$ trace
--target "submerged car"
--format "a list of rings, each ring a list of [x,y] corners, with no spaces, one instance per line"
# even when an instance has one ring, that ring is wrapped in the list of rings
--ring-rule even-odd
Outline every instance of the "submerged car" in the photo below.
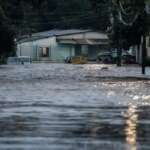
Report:
[[[123,55],[122,56],[122,63],[125,64],[131,64],[136,63],[136,59],[135,56],[129,54],[125,54]]]
[[[111,53],[109,52],[105,52],[103,53],[99,53],[97,57],[97,62],[102,63],[112,63],[113,62],[113,58]]]
[[[72,61],[72,56],[69,56],[65,58],[65,63],[71,63]]]
[[[80,64],[86,64],[87,62],[87,58],[82,56],[70,56],[71,57],[67,57],[65,60],[65,63]]]
[[[118,56],[117,55],[117,51],[109,51],[111,52],[107,52],[99,53],[97,57],[97,62],[102,63],[106,63],[107,64],[112,63],[116,63]],[[121,57],[123,65],[124,64],[129,64],[137,62],[135,60],[135,56],[132,55],[127,52],[122,52],[122,56]]]

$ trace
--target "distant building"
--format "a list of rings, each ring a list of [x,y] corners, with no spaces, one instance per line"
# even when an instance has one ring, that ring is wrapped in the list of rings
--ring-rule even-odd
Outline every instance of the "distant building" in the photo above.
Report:
[[[87,56],[89,60],[95,59],[98,53],[104,51],[109,48],[108,47],[108,39],[109,41],[107,34],[99,32],[97,32],[89,30],[80,30],[75,29],[71,30],[54,30],[37,33],[35,33],[29,36],[24,36],[17,40],[17,56],[30,56],[33,60],[42,61],[63,61],[66,57],[71,56],[78,56],[82,55]]]

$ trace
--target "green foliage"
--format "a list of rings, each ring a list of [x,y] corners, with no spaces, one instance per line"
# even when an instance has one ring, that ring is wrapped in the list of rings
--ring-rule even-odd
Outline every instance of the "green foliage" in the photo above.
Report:
[[[110,25],[110,16],[111,4],[111,0],[90,0],[92,7],[95,12],[96,15],[98,16],[96,20],[96,26],[97,24],[96,28],[103,31],[106,31],[107,29]]]
[[[95,6],[94,8],[93,5],[97,5],[98,1],[94,4],[91,0],[4,0],[0,0],[0,38],[1,42],[0,47],[0,55],[6,57],[13,54],[14,41],[13,43],[14,36],[18,37],[22,35],[48,30],[56,28],[67,29],[71,28],[90,29],[96,29],[105,31],[109,23],[108,10],[107,0],[101,1],[98,6],[98,9],[95,10]]]
[[[113,7],[112,11],[114,19],[113,27],[112,40],[114,45],[119,45],[119,47],[126,48],[132,45],[136,45],[140,44],[140,40],[142,35],[147,31],[147,21],[146,23],[147,17],[145,11],[144,13],[145,5],[145,4],[143,0],[113,0]]]
[[[13,44],[13,37],[40,31],[49,30],[55,28],[60,28],[65,29],[72,28],[95,29],[103,31],[107,31],[108,27],[112,26],[112,30],[109,30],[110,36],[112,40],[111,44],[116,47],[116,46],[123,47],[127,49],[130,45],[139,44],[141,35],[146,31],[146,26],[147,22],[145,22],[146,18],[145,14],[143,12],[145,4],[143,0],[4,0],[0,0],[0,35],[1,43],[8,43],[6,44],[0,44],[0,54],[4,56],[4,51],[9,54],[12,54]],[[113,16],[113,23],[111,26],[110,21],[111,16]],[[119,18],[119,13],[117,12],[121,12],[122,18]],[[135,14],[138,14],[136,19]],[[121,1],[121,6],[119,5]],[[8,48],[3,48],[6,46]]]
[[[15,31],[17,35],[27,34],[28,33],[41,31],[48,30],[55,28],[60,28],[64,29],[73,28],[89,28],[96,29],[105,31],[109,23],[109,17],[107,0],[100,1],[98,5],[98,1],[90,0],[10,0],[6,0],[1,2],[8,18],[13,26]],[[96,5],[97,9],[94,9]]]
[[[14,55],[14,36],[11,26],[9,25],[9,21],[6,16],[4,10],[3,11],[2,7],[0,7],[0,63],[3,62],[4,62],[5,58],[9,56],[10,55]]]

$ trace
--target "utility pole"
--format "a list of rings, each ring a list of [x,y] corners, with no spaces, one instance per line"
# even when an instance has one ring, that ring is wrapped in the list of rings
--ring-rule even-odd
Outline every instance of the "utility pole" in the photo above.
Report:
[[[146,26],[147,22],[147,11],[144,11],[143,19],[144,21],[143,28],[144,28],[142,40],[142,74],[145,74],[146,72],[146,68],[145,70],[146,66],[146,60],[147,56],[146,55],[147,51],[146,44],[146,39],[147,25]]]
[[[146,34],[144,33],[142,40],[142,74],[145,74],[145,70],[146,64],[145,65],[146,55]]]
[[[118,39],[117,53],[117,66],[120,67],[121,67],[122,64],[121,63],[122,52],[121,43],[120,45],[121,41],[120,40],[122,39]]]
[[[147,25],[146,27],[147,20],[147,16],[150,15],[150,2],[147,1],[145,4],[145,9],[143,19],[144,17],[144,31],[142,39],[142,74],[145,74],[146,70],[145,72],[146,68],[145,70],[146,66],[146,62],[147,54],[146,41],[146,37]]]

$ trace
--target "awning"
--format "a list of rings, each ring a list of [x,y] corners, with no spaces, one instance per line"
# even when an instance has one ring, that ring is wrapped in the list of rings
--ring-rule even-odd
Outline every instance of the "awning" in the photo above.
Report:
[[[105,40],[101,39],[57,39],[57,42],[61,44],[69,44],[78,45],[76,44],[81,45],[108,45],[108,40],[104,39]]]

